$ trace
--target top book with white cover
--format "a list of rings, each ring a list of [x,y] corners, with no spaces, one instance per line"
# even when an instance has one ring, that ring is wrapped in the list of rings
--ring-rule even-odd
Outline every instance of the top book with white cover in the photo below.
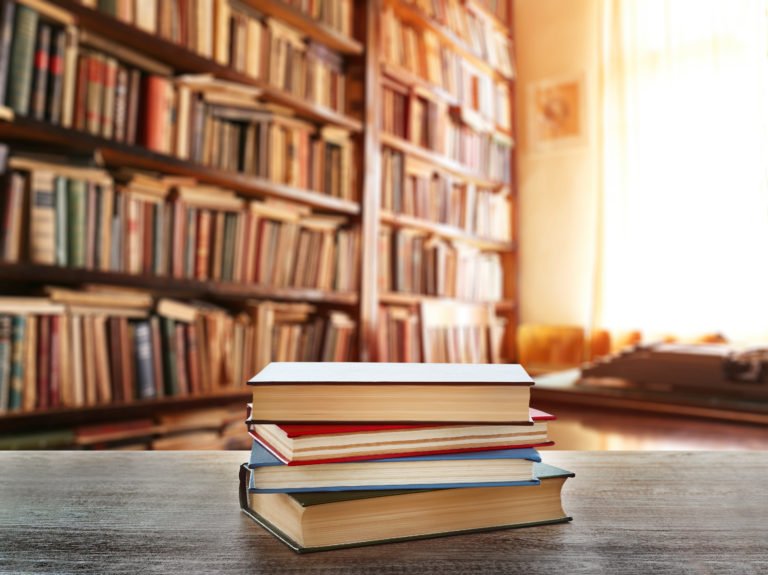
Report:
[[[253,421],[290,423],[307,422],[385,422],[390,423],[427,422],[507,423],[530,424],[528,413],[530,389],[534,382],[521,366],[510,364],[433,364],[329,362],[325,363],[299,362],[272,362],[248,382],[253,388]]]

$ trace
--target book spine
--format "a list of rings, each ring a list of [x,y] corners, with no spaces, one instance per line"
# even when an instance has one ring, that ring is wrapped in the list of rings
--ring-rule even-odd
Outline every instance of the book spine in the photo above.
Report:
[[[12,330],[12,340],[10,370],[10,385],[8,407],[9,411],[18,411],[22,409],[23,402],[25,357],[25,346],[27,341],[26,330],[27,318],[23,316],[14,316]]]
[[[165,392],[165,396],[174,396],[178,395],[178,383],[176,353],[175,336],[175,323],[172,319],[163,317],[161,320],[164,370]]]
[[[156,397],[156,388],[154,378],[154,369],[153,362],[151,330],[148,320],[135,323],[135,369],[137,381],[138,394],[140,399],[150,399]]]
[[[12,341],[12,324],[13,318],[9,315],[2,315],[0,318],[0,413],[4,413],[8,410],[11,379]]]
[[[56,218],[55,225],[55,237],[56,265],[63,266],[68,266],[68,228],[69,216],[67,208],[67,201],[68,197],[67,186],[67,179],[63,177],[56,177],[54,186],[55,196],[55,214]]]
[[[117,72],[115,90],[114,124],[113,129],[114,139],[119,142],[124,142],[126,139],[126,125],[127,119],[128,97],[129,71],[123,66],[119,66]]]
[[[48,91],[49,63],[49,57],[51,42],[51,27],[47,24],[41,23],[38,28],[34,60],[34,66],[31,113],[32,117],[38,120],[44,120],[46,111],[46,99]]]
[[[104,90],[104,79],[105,59],[103,55],[96,53],[92,53],[89,57],[88,62],[88,66],[86,92],[86,122],[85,129],[90,133],[98,136],[101,132],[102,109]]]
[[[49,380],[50,372],[50,316],[40,316],[39,321],[39,333],[36,363],[37,367],[37,408],[43,410],[48,409],[49,405],[50,391],[50,384]]]
[[[57,125],[62,123],[62,114],[64,95],[64,66],[67,37],[67,32],[63,29],[55,29],[53,32],[49,65],[50,75],[47,98],[47,120],[51,123]]]
[[[60,316],[55,315],[49,317],[49,332],[50,336],[49,351],[49,361],[48,365],[49,373],[48,379],[49,383],[48,408],[58,408],[61,403],[61,390],[60,386],[61,380],[60,376],[61,372],[60,368],[61,360],[60,352],[61,348],[60,341],[61,336],[60,329]]]
[[[117,61],[113,58],[105,58],[103,79],[104,83],[103,94],[103,108],[101,118],[101,133],[105,139],[112,139],[114,135],[115,102],[116,98],[116,89],[118,68]]]
[[[8,79],[9,84],[6,102],[18,115],[26,116],[29,112],[33,74],[36,33],[39,18],[38,13],[27,6],[22,4],[17,4],[15,12]]]
[[[181,323],[176,323],[175,328],[175,335],[176,357],[177,365],[176,369],[178,380],[178,393],[181,395],[189,395],[190,391],[189,381],[187,369],[187,353],[185,337],[185,325]]]
[[[16,3],[12,0],[7,0],[3,6],[2,25],[0,29],[0,106],[6,104],[6,96],[9,79],[9,65],[14,27]]]
[[[138,135],[139,115],[139,104],[141,89],[141,72],[137,69],[131,69],[129,75],[126,118],[126,143],[132,145],[136,144]]]
[[[74,180],[70,179],[67,181],[68,211],[68,262],[71,267],[85,267],[86,232],[86,195],[85,182],[80,180]]]
[[[160,398],[164,396],[165,392],[165,386],[163,370],[163,364],[162,343],[160,327],[160,319],[156,316],[150,317],[150,325],[152,348],[153,370],[153,374],[155,385],[155,397]]]
[[[112,317],[107,320],[108,338],[108,346],[110,357],[110,377],[112,384],[112,397],[115,402],[124,402],[126,399],[123,392],[124,388],[124,383],[122,379],[123,370],[121,361],[122,357],[121,350],[122,346],[120,328],[120,318]]]
[[[35,171],[31,174],[30,219],[30,260],[35,263],[51,265],[55,264],[55,214],[53,177],[51,173]]]

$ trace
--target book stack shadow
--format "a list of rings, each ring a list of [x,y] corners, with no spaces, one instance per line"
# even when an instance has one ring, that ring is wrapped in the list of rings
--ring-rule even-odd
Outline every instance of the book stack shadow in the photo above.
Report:
[[[536,448],[550,445],[546,424],[555,417],[529,407],[532,380],[520,365],[356,363],[277,363],[271,363],[248,382],[254,391],[246,423],[253,442],[249,461],[240,468],[240,504],[246,514],[298,553],[507,528],[537,526],[571,521],[560,504],[562,487],[573,473],[543,463]]]

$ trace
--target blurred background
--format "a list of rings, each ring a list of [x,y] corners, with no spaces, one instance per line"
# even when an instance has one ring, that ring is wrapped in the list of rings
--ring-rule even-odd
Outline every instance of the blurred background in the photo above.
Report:
[[[763,0],[86,0],[0,0],[0,449],[241,449],[250,446],[243,422],[249,394],[244,382],[271,361],[517,362],[536,377],[532,405],[558,416],[549,429],[558,449],[767,449],[768,435],[768,268],[761,259],[768,245],[768,4]]]

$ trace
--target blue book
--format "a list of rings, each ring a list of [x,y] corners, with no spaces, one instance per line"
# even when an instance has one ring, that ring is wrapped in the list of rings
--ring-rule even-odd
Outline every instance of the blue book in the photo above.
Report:
[[[539,482],[534,473],[534,462],[540,462],[541,458],[535,449],[512,449],[407,457],[351,462],[287,465],[254,440],[248,466],[251,470],[249,491],[253,493],[289,493],[325,491],[428,489],[537,485]]]

